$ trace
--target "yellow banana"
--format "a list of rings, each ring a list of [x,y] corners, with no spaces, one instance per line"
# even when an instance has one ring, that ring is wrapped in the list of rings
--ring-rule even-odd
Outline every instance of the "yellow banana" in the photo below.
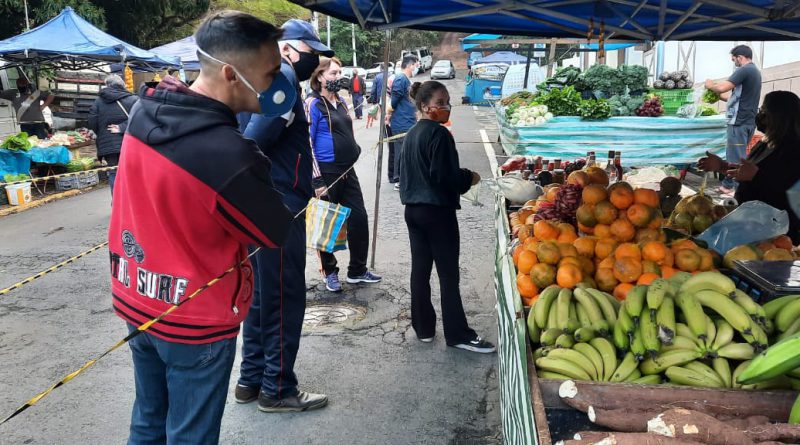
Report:
[[[593,365],[596,371],[595,381],[602,381],[604,378],[604,362],[601,353],[588,343],[576,343],[573,347],[573,349],[586,357]]]
[[[704,342],[706,349],[709,349],[713,342],[716,337],[716,326],[714,322],[710,317],[706,316],[706,336]]]
[[[590,375],[577,365],[567,360],[550,357],[548,353],[548,356],[540,358],[535,361],[536,366],[545,371],[553,372],[567,376],[573,379],[589,381],[591,379]]]
[[[543,379],[562,380],[569,380],[572,378],[570,377],[559,373],[548,371],[541,370],[537,372],[538,377]]]
[[[704,342],[696,336],[693,332],[686,324],[680,323],[676,323],[676,335],[685,337],[693,340],[698,347],[705,349]]]
[[[572,290],[563,287],[560,291],[555,303],[557,314],[557,318],[558,328],[567,333],[569,326],[569,319],[570,305],[572,297]]]
[[[589,344],[595,348],[601,355],[603,362],[603,381],[609,381],[617,366],[617,362],[616,351],[613,344],[606,339],[601,337],[590,340]]]
[[[556,329],[559,327],[558,318],[558,308],[554,301],[550,308],[547,319],[546,327],[549,331],[549,329]]]
[[[625,306],[628,313],[635,323],[637,323],[644,305],[648,287],[643,285],[637,285],[628,292],[625,302]]]
[[[800,331],[800,318],[799,318],[793,322],[786,331],[782,332],[777,338],[778,342],[779,341],[792,336]]]
[[[573,336],[576,342],[581,343],[586,343],[596,336],[596,331],[591,327],[581,327],[574,332]]]
[[[731,295],[736,289],[735,283],[728,277],[718,272],[701,272],[687,279],[682,285],[680,289],[680,293],[687,293],[694,294],[700,291],[709,290],[717,292],[727,297]]]
[[[687,272],[679,271],[667,280],[671,283],[677,284],[679,288],[689,279],[692,278],[692,274]]]
[[[640,317],[639,328],[643,345],[647,354],[652,357],[656,357],[661,349],[661,343],[658,337],[658,328],[654,319],[650,316],[654,311],[646,307],[643,309]]]
[[[553,285],[546,288],[541,292],[539,297],[534,305],[533,309],[535,321],[537,326],[542,329],[549,327],[547,323],[548,315],[552,304],[555,300],[560,290],[560,287]]]
[[[739,377],[744,370],[749,366],[752,360],[746,360],[739,364],[734,370],[732,376],[732,388],[741,388],[742,384],[738,382]]]
[[[555,344],[555,348],[571,348],[575,342],[571,334],[563,333],[556,339]]]
[[[562,331],[553,327],[552,329],[548,329],[541,333],[539,341],[543,346],[554,346],[557,338],[562,335]]]
[[[662,383],[661,375],[646,375],[632,381],[632,383],[647,385],[657,385]]]
[[[605,320],[604,316],[595,299],[584,289],[576,288],[573,293],[574,300],[580,305],[586,310],[587,314],[593,323],[594,321]]]
[[[625,301],[621,306],[619,312],[617,322],[622,330],[627,334],[631,334],[635,329],[635,324],[633,318],[629,314],[627,307],[628,301]]]
[[[625,382],[632,382],[642,377],[641,371],[637,368],[634,368],[634,369],[624,381]]]
[[[701,305],[694,295],[684,292],[680,292],[676,297],[675,303],[677,304],[686,320],[688,326],[695,337],[704,339],[706,334],[706,318]]]
[[[675,384],[698,387],[713,388],[722,388],[722,384],[718,380],[712,379],[705,375],[689,369],[678,366],[673,366],[666,369],[665,373],[670,382]]]
[[[701,305],[712,310],[724,318],[735,330],[745,333],[749,333],[752,321],[748,314],[735,302],[725,295],[713,290],[700,290],[693,295]]]
[[[586,311],[581,305],[577,305],[576,308],[576,313],[578,320],[582,327],[583,326],[591,326],[592,323]]]
[[[734,330],[732,326],[726,321],[722,319],[715,320],[716,330],[716,335],[711,345],[710,349],[713,353],[717,351],[724,346],[732,342],[734,335]]]
[[[800,300],[795,300],[790,302],[778,312],[774,319],[776,328],[783,333],[788,330],[792,323],[800,317]]]
[[[722,380],[725,387],[730,388],[732,387],[732,372],[729,361],[725,358],[717,357],[712,360],[712,365],[714,370],[719,376]]]
[[[536,325],[534,315],[534,311],[530,309],[528,316],[526,320],[527,329],[528,331],[528,335],[532,343],[538,344],[540,335],[540,328]]]
[[[552,351],[552,347],[541,347],[536,349],[533,353],[534,359],[538,359],[539,358],[544,357],[548,354],[551,349]]]
[[[602,319],[592,323],[591,327],[596,331],[598,335],[604,336],[608,336],[611,332],[611,327],[605,319]]]
[[[716,350],[716,355],[723,358],[737,360],[749,360],[754,358],[756,354],[752,345],[745,343],[730,343]]]
[[[762,306],[755,302],[750,296],[740,289],[735,289],[733,294],[731,294],[731,298],[749,314],[752,320],[762,325],[766,322],[766,313]]]
[[[586,291],[595,301],[602,312],[605,319],[610,325],[616,324],[618,308],[600,291],[595,289],[586,289]]]
[[[591,360],[583,354],[573,349],[554,349],[547,354],[547,358],[562,359],[573,363],[578,366],[590,376],[592,380],[598,380],[598,372]]]
[[[637,368],[638,362],[632,353],[628,352],[625,356],[622,361],[617,367],[612,376],[610,380],[612,382],[622,382]]]
[[[647,375],[658,374],[664,372],[668,368],[672,366],[679,366],[697,359],[703,355],[695,350],[680,349],[682,350],[675,350],[662,353],[656,359],[648,358],[641,363],[640,368],[643,374]]]
[[[630,341],[629,334],[625,332],[622,327],[622,323],[616,323],[613,328],[612,337],[614,344],[616,348],[623,352],[628,352],[630,345]]]
[[[676,333],[676,327],[674,301],[671,297],[665,297],[656,313],[656,323],[658,327],[658,336],[662,343],[662,344],[667,345],[671,344]]]
[[[643,360],[648,355],[645,347],[640,329],[635,329],[633,333],[630,336],[630,352],[633,353],[637,361]]]
[[[666,280],[658,278],[652,282],[647,289],[646,298],[648,308],[653,311],[657,310],[661,305],[667,293],[669,287],[669,283]]]
[[[664,353],[668,351],[678,350],[682,349],[687,350],[702,352],[698,345],[690,338],[678,335],[673,338],[673,343],[670,345],[665,345],[661,347],[660,353]]]
[[[693,361],[683,365],[684,368],[689,369],[704,375],[710,379],[714,380],[718,383],[719,387],[727,387],[724,380],[720,376],[714,369],[710,367],[699,361]]]

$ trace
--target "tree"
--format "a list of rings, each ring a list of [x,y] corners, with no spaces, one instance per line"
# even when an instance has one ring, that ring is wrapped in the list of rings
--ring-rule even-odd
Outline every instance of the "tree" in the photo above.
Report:
[[[237,10],[251,14],[277,26],[281,25],[286,21],[293,18],[307,20],[311,15],[310,11],[286,0],[212,0],[211,10],[231,9]]]
[[[88,0],[28,0],[29,19],[31,28],[43,24],[57,15],[67,6],[71,6],[77,13],[90,22],[102,29],[107,25],[103,8]],[[25,12],[23,0],[0,0],[0,38],[3,39],[17,35],[25,31]]]
[[[123,2],[116,0],[92,0],[97,4],[104,8],[109,31],[113,35],[127,42],[143,48],[150,48],[163,44],[191,35],[198,21],[206,14],[210,6],[210,0],[130,0]]]

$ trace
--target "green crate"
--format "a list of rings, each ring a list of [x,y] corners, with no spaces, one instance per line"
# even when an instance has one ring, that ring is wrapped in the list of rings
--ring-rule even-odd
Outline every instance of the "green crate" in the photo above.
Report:
[[[674,89],[670,90],[666,89],[654,89],[653,93],[661,97],[662,105],[665,115],[675,115],[681,106],[692,103],[692,89]]]

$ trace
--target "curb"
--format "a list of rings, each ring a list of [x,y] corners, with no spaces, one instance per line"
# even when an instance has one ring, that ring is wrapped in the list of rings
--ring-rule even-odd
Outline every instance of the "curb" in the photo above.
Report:
[[[0,210],[0,218],[10,215],[15,214],[41,206],[45,204],[78,195],[99,188],[97,185],[92,187],[78,190],[78,189],[71,190],[46,196],[40,199],[30,202],[30,203],[17,206],[13,206]]]

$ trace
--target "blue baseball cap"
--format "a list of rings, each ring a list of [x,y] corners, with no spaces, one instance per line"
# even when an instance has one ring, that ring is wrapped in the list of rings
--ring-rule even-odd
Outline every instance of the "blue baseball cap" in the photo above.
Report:
[[[334,51],[322,43],[316,31],[310,23],[299,19],[291,19],[282,24],[283,34],[280,40],[299,40],[305,43],[317,53],[327,57],[333,57],[335,53]]]

